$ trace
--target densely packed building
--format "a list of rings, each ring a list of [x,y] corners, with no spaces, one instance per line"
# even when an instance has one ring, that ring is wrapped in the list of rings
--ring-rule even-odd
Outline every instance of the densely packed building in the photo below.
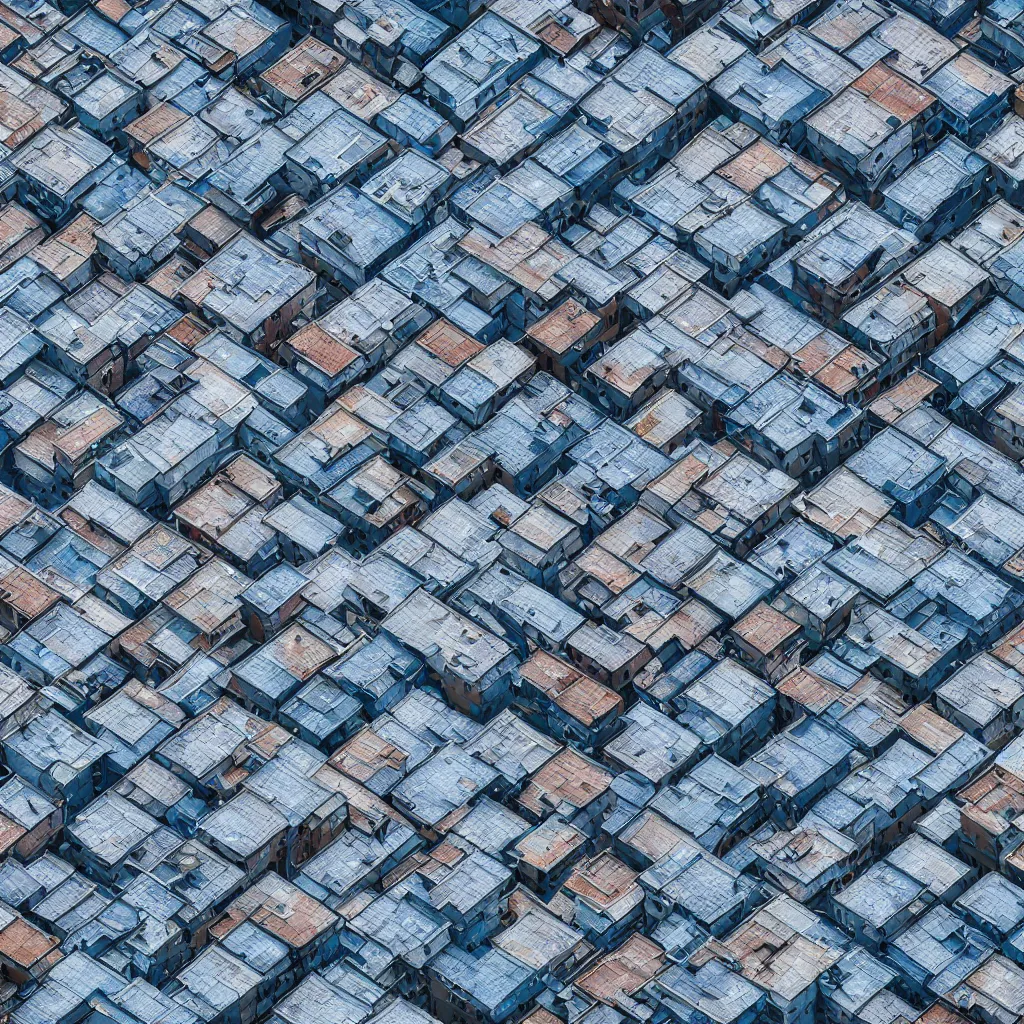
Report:
[[[1024,0],[370,0],[0,0],[0,1023],[52,1024],[1024,1024]]]

